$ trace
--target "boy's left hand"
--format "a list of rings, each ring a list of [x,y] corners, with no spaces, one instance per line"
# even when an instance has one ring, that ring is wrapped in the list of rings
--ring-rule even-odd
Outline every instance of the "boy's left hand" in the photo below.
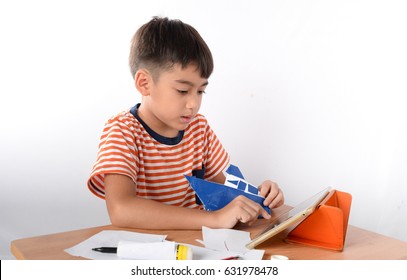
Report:
[[[284,196],[282,191],[279,187],[278,184],[269,180],[265,180],[258,188],[261,196],[265,198],[264,203],[263,201],[264,206],[268,206],[271,210],[271,208],[275,208],[283,205],[284,203]]]

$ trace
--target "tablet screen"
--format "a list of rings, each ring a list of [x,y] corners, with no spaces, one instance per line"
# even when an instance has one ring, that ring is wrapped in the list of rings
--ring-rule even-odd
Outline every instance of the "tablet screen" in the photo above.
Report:
[[[304,201],[299,204],[290,210],[280,215],[269,223],[264,230],[259,233],[251,242],[246,245],[247,248],[251,249],[268,239],[286,229],[291,226],[294,226],[298,224],[313,212],[319,204],[327,195],[331,190],[331,188],[326,188]]]

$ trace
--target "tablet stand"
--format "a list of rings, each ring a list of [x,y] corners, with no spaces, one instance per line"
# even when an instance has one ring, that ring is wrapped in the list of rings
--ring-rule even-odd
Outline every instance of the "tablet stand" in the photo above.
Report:
[[[346,234],[352,198],[350,194],[336,190],[332,190],[313,213],[305,219],[289,233],[286,239],[289,242],[297,243],[329,249],[341,251],[343,250]]]

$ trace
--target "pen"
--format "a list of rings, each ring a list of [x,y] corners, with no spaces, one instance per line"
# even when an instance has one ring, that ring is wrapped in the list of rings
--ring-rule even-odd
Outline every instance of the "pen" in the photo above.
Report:
[[[117,253],[117,247],[100,247],[98,248],[92,248],[93,251],[95,251],[103,253]]]

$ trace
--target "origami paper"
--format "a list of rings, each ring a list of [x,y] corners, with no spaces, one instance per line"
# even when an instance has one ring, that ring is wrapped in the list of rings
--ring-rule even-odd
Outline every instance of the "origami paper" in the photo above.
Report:
[[[231,165],[226,171],[227,174],[225,184],[220,184],[208,181],[192,176],[185,175],[186,178],[203,204],[206,211],[214,211],[222,208],[231,202],[235,198],[240,195],[242,195],[258,203],[270,214],[270,208],[263,205],[264,198],[260,196],[257,187],[245,181],[243,175],[237,166]]]

